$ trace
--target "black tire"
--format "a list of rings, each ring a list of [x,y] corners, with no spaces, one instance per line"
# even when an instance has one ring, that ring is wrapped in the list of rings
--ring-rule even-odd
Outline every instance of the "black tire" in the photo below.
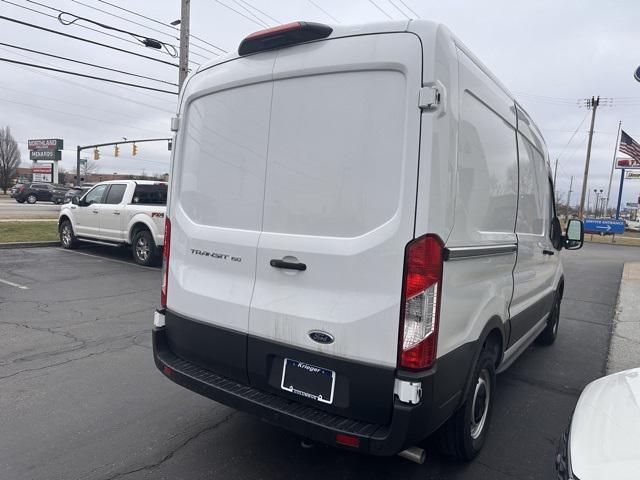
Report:
[[[60,223],[59,230],[59,235],[60,241],[64,249],[73,249],[78,247],[78,241],[75,235],[70,220],[64,220]]]
[[[552,345],[555,341],[557,337],[559,324],[560,314],[561,296],[557,293],[553,306],[548,318],[545,328],[536,339],[536,343],[546,346]]]
[[[35,195],[31,194],[27,196],[26,201],[29,204],[34,204],[37,202],[37,198]]]
[[[139,230],[134,236],[132,240],[132,251],[135,262],[140,265],[147,266],[157,265],[160,257],[152,235],[148,230]]]
[[[495,372],[495,354],[491,349],[485,348],[481,353],[475,366],[470,387],[463,404],[443,426],[440,431],[440,449],[444,454],[452,457],[461,462],[468,462],[477,456],[485,443],[489,428],[494,401],[496,381]]]

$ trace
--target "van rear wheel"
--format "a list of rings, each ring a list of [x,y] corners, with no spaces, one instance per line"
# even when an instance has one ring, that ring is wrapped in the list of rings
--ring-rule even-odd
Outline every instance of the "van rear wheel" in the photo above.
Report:
[[[495,356],[491,350],[485,348],[481,353],[474,370],[472,383],[463,404],[444,425],[440,432],[440,446],[443,453],[452,457],[461,462],[467,462],[476,457],[482,448],[486,439],[492,412],[495,394]]]

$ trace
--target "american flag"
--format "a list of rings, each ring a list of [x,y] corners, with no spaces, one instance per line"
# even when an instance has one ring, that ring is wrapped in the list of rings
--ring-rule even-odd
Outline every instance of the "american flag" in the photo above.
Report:
[[[619,151],[628,155],[632,158],[626,162],[623,160],[619,160],[619,166],[624,166],[621,164],[625,162],[625,166],[640,166],[640,145],[631,137],[623,130],[621,133],[621,135],[619,147]]]

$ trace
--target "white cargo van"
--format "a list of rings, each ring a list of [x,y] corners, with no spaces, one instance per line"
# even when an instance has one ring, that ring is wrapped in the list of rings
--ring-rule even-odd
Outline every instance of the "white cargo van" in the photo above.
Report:
[[[475,457],[485,440],[495,395],[495,373],[507,367],[536,337],[548,345],[555,339],[564,284],[559,250],[582,246],[582,222],[572,221],[565,236],[556,217],[546,146],[537,127],[500,82],[443,26],[429,21],[398,21],[348,27],[298,22],[256,33],[243,40],[237,53],[201,67],[187,80],[180,102],[166,222],[162,306],[154,318],[153,344],[156,365],[169,379],[196,392],[317,441],[362,452],[423,458],[416,444],[438,430],[446,450],[463,461]]]

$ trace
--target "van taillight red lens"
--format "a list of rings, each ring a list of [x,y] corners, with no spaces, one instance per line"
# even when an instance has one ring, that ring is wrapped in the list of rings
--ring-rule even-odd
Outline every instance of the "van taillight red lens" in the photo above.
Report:
[[[400,321],[399,344],[399,367],[414,370],[426,369],[432,366],[436,356],[442,277],[443,244],[439,237],[432,235],[425,235],[409,243],[406,248]]]
[[[332,33],[333,29],[327,25],[311,22],[305,22],[299,21],[278,26],[255,32],[244,38],[240,44],[238,50],[238,54],[242,56],[261,51],[275,49],[296,44],[328,37]]]
[[[162,268],[162,277],[161,300],[161,304],[162,308],[166,308],[167,300],[168,278],[170,251],[171,229],[171,223],[168,217],[165,218],[164,241],[163,251]]]

